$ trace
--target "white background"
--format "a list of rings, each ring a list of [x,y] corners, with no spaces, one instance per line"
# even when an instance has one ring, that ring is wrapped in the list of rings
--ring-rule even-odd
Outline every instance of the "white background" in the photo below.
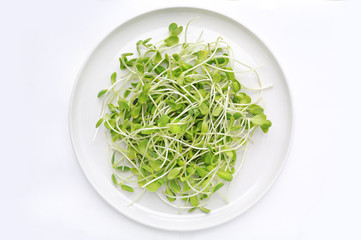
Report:
[[[126,1],[96,0],[30,1],[20,0],[16,1],[0,1],[0,39],[1,107],[0,226],[0,239],[184,239],[226,239],[361,239],[361,155],[361,116],[360,112],[361,80],[361,4],[354,1],[317,1],[298,3],[267,1]],[[283,171],[271,190],[253,207],[245,213],[232,221],[212,229],[186,233],[162,231],[143,226],[124,217],[112,208],[93,190],[78,164],[72,149],[68,127],[68,113],[70,97],[76,75],[82,63],[101,39],[113,29],[130,18],[150,10],[170,6],[192,6],[215,10],[239,21],[260,37],[273,52],[283,67],[292,91],[296,121],[295,135],[291,154]]]

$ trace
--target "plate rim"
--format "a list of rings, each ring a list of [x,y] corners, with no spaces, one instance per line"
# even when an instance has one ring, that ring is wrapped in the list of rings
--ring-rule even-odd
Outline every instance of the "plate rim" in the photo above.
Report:
[[[162,230],[172,231],[187,232],[207,229],[215,226],[222,225],[240,216],[245,212],[249,210],[254,206],[268,193],[279,177],[289,159],[291,153],[294,140],[295,126],[295,120],[294,99],[293,92],[286,76],[284,68],[279,60],[265,41],[252,31],[244,24],[237,20],[220,12],[206,8],[187,6],[175,6],[169,7],[156,8],[149,11],[144,11],[131,16],[117,24],[114,28],[100,38],[83,59],[83,60],[75,77],[75,81],[73,83],[70,99],[68,113],[68,128],[73,151],[79,165],[83,173],[93,189],[102,199],[119,213],[129,219],[137,223],[141,223],[142,225]],[[279,168],[276,172],[275,176],[265,189],[247,207],[228,218],[203,226],[195,227],[188,229],[175,227],[171,228],[160,225],[148,223],[139,220],[131,215],[124,212],[119,209],[99,191],[91,179],[89,174],[86,173],[85,168],[80,159],[80,154],[76,151],[74,132],[72,123],[74,99],[75,93],[80,81],[80,77],[87,63],[94,52],[102,43],[120,27],[128,24],[135,20],[146,17],[148,15],[153,15],[167,10],[174,11],[174,10],[189,11],[200,11],[204,13],[219,16],[241,26],[249,34],[258,40],[258,41],[269,53],[273,58],[279,67],[279,71],[283,77],[285,86],[287,90],[289,101],[290,110],[289,114],[291,122],[289,137],[286,153]]]

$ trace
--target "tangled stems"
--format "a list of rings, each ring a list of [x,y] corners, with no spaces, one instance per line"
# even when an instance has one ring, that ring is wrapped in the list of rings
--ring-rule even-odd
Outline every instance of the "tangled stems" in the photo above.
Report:
[[[259,128],[266,134],[271,124],[264,113],[263,108],[257,104],[262,95],[263,88],[258,75],[255,69],[231,57],[231,48],[220,36],[215,42],[205,43],[199,39],[195,42],[179,43],[179,36],[184,28],[173,23],[169,25],[169,37],[155,44],[150,43],[151,39],[137,41],[136,48],[138,57],[132,57],[133,53],[123,53],[119,59],[122,76],[118,76],[116,72],[111,75],[111,86],[99,92],[98,97],[103,99],[103,107],[100,118],[96,125],[97,129],[102,123],[109,132],[108,142],[112,153],[111,162],[113,170],[112,179],[114,184],[129,192],[133,192],[135,188],[142,188],[155,193],[170,205],[180,209],[194,210],[198,208],[207,213],[211,211],[205,207],[212,195],[226,183],[231,181],[241,166],[250,137]],[[253,72],[260,86],[260,96],[255,103],[241,88],[245,88],[236,78],[237,74],[247,73]],[[243,150],[242,159],[237,161],[238,150]],[[232,70],[235,63],[241,70]],[[174,204],[183,200],[184,205]]]

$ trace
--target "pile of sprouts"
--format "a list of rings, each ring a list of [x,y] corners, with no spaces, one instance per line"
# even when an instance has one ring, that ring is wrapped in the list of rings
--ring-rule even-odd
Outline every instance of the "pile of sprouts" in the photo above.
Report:
[[[119,58],[121,74],[115,72],[110,76],[112,86],[99,92],[98,97],[103,99],[103,107],[100,118],[96,125],[97,129],[102,123],[107,130],[108,142],[111,150],[110,157],[113,170],[112,181],[124,191],[133,192],[135,188],[140,188],[144,191],[155,192],[162,200],[179,209],[191,211],[199,209],[207,213],[211,210],[206,208],[209,198],[226,183],[231,181],[241,168],[248,142],[255,131],[260,128],[266,134],[271,124],[261,106],[257,105],[262,95],[255,102],[242,90],[247,88],[236,79],[236,74],[253,73],[260,85],[259,92],[263,89],[258,75],[255,69],[233,58],[231,48],[220,36],[213,42],[207,43],[201,40],[202,33],[195,42],[187,42],[188,22],[184,35],[184,43],[180,42],[179,37],[184,28],[172,22],[169,26],[169,37],[152,45],[150,38],[136,42],[136,54],[124,53]],[[241,70],[234,71],[233,67],[236,63]],[[237,161],[237,153],[241,156]]]

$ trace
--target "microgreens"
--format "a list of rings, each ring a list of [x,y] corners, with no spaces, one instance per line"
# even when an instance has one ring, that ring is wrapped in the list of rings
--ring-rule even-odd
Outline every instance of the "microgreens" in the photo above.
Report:
[[[101,117],[96,124],[97,129],[102,123],[109,131],[109,145],[113,152],[111,163],[114,171],[111,177],[113,183],[125,191],[133,192],[135,188],[143,188],[151,192],[156,192],[161,199],[178,208],[192,211],[198,208],[207,214],[211,211],[205,207],[212,195],[233,179],[237,171],[237,151],[246,148],[251,136],[259,128],[266,134],[272,124],[267,118],[262,107],[243,91],[244,86],[236,79],[242,72],[233,70],[233,65],[238,64],[245,69],[243,72],[254,72],[259,82],[259,76],[254,69],[232,58],[231,47],[219,37],[215,42],[205,43],[199,39],[195,42],[189,42],[186,38],[188,24],[186,28],[184,44],[179,42],[183,27],[173,23],[169,25],[169,36],[153,45],[150,38],[136,42],[137,55],[130,53],[123,53],[119,59],[121,74],[114,72],[110,77],[111,87],[100,91],[98,97],[103,99],[104,106]],[[178,206],[172,203],[177,199],[186,201],[184,206]]]

